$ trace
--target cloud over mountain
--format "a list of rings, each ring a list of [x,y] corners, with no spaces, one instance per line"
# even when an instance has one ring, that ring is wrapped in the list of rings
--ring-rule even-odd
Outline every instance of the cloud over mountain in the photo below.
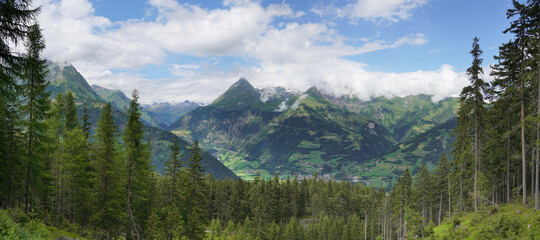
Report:
[[[399,73],[370,71],[365,63],[348,59],[348,57],[407,46],[421,46],[430,40],[424,33],[415,32],[388,39],[381,39],[373,36],[358,41],[344,35],[331,23],[306,21],[305,12],[296,9],[289,3],[263,5],[256,1],[224,1],[221,7],[209,9],[201,6],[169,0],[149,0],[148,16],[120,21],[113,21],[97,14],[92,3],[86,0],[38,0],[34,5],[43,7],[39,18],[47,44],[44,56],[56,61],[71,61],[91,83],[130,92],[134,87],[140,89],[142,102],[178,100],[211,101],[230,84],[241,77],[246,77],[257,87],[281,86],[297,88],[302,91],[314,85],[329,93],[338,95],[355,94],[364,99],[380,95],[433,94],[435,100],[457,94],[466,83],[465,75],[453,71],[452,66],[444,65],[435,71],[422,71]],[[411,11],[427,3],[423,0],[396,0],[384,3],[368,0],[358,0],[340,8],[339,16],[354,19],[362,18],[367,20],[386,19],[394,22],[411,17]],[[141,74],[140,70],[149,66],[160,66],[167,76],[154,76],[150,73]],[[176,62],[169,58],[195,58],[195,62]],[[223,61],[231,62],[224,67]]]

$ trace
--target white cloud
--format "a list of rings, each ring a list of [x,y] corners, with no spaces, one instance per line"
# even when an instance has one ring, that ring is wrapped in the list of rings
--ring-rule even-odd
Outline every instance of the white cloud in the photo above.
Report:
[[[300,106],[299,105],[303,99],[304,101],[304,99],[309,96],[306,94],[304,94],[302,95],[291,105],[291,109],[296,109]]]
[[[363,39],[362,45],[356,46],[347,43],[347,38],[341,35],[329,25],[322,23],[295,23],[294,19],[305,14],[300,11],[294,12],[286,3],[262,7],[259,3],[245,0],[226,0],[222,9],[204,9],[199,6],[179,3],[174,0],[150,0],[150,4],[157,12],[154,20],[147,21],[140,19],[117,22],[95,15],[92,5],[86,0],[37,0],[36,5],[42,5],[42,12],[39,17],[44,33],[47,45],[44,56],[56,61],[71,61],[90,83],[121,90],[128,94],[133,88],[139,89],[142,102],[191,100],[210,102],[241,77],[245,77],[258,88],[280,86],[305,90],[313,85],[333,95],[355,94],[364,100],[374,96],[398,96],[421,93],[434,95],[434,100],[458,94],[467,81],[464,75],[456,72],[448,64],[435,71],[420,71],[408,73],[387,73],[366,71],[366,64],[344,59],[344,57],[408,45],[422,45],[428,41],[422,33],[409,34],[393,40],[380,40],[378,36]],[[113,73],[112,69],[136,70],[147,64],[163,64],[166,55],[177,54],[214,58],[228,56],[252,59],[258,64],[253,66],[234,66],[230,69],[212,68],[211,64],[177,64],[168,62],[168,70],[174,77],[167,79],[148,79],[132,71],[122,73]],[[390,18],[402,19],[408,16],[410,10],[425,3],[424,1],[402,0],[383,5],[389,10],[370,15],[373,19]],[[366,1],[359,0],[356,5]]]
[[[286,101],[282,101],[278,107],[279,108],[272,110],[275,112],[282,112],[288,109],[288,107],[286,103]]]
[[[188,78],[193,76],[195,75],[195,71],[193,71],[200,68],[200,66],[199,65],[187,64],[180,64],[182,65],[177,64],[173,64],[173,66],[168,70],[174,75],[179,76],[184,78]]]
[[[44,56],[55,61],[81,61],[92,62],[116,68],[133,69],[139,68],[148,63],[159,63],[165,55],[165,52],[147,40],[143,39],[135,39],[110,31],[114,24],[109,19],[102,17],[94,16],[94,10],[91,4],[85,0],[80,0],[48,1],[42,0],[34,2],[35,6],[42,6],[42,11],[38,18],[39,22],[42,27],[47,46],[44,52]]]
[[[426,4],[430,0],[357,0],[357,1],[342,8],[337,10],[338,16],[353,19],[362,19],[375,22],[382,21],[380,20],[387,21],[396,22],[403,19],[408,19],[411,15],[411,11]]]

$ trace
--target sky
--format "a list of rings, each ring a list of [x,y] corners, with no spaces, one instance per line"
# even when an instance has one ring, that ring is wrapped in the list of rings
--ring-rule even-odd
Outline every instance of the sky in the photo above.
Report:
[[[505,11],[512,6],[510,0],[345,0],[341,1],[265,0],[182,1],[178,0],[35,0],[33,5],[42,7],[38,18],[47,44],[42,56],[52,61],[72,63],[90,83],[113,89],[119,89],[128,95],[135,88],[139,91],[141,103],[180,101],[185,100],[208,103],[216,98],[241,77],[245,78],[256,88],[282,86],[303,91],[313,86],[331,95],[353,95],[365,100],[380,96],[388,97],[415,94],[430,94],[434,101],[457,95],[468,82],[465,72],[471,64],[472,39],[476,36],[484,53],[485,78],[489,81],[489,65],[496,63],[493,58],[501,44],[512,38],[502,32],[509,24]]]

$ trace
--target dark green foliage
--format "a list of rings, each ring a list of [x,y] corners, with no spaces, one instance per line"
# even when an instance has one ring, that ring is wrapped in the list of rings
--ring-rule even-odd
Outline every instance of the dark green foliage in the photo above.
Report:
[[[90,133],[92,123],[90,121],[90,117],[87,110],[87,106],[83,108],[83,113],[81,118],[82,122],[81,124],[81,128],[85,135],[85,139],[87,139],[87,141],[90,137],[91,131]]]
[[[206,183],[203,178],[205,172],[199,162],[202,160],[201,151],[196,140],[190,150],[191,153],[188,162],[188,167],[187,172],[189,179],[187,187],[187,194],[185,202],[186,208],[184,215],[186,229],[184,235],[190,239],[205,239],[205,228],[208,223],[207,203],[206,196],[207,192],[206,187]]]
[[[22,78],[24,82],[22,86],[22,103],[21,110],[24,112],[22,117],[25,121],[26,137],[25,143],[26,147],[25,162],[26,168],[25,211],[30,211],[31,200],[30,191],[34,190],[36,194],[39,191],[46,191],[43,184],[46,171],[46,166],[44,166],[43,144],[47,140],[44,133],[46,129],[45,121],[46,115],[49,105],[49,94],[46,90],[48,84],[45,78],[46,70],[46,62],[41,57],[41,53],[45,47],[45,45],[39,25],[35,24],[28,29],[27,55],[24,64],[24,68]]]
[[[449,151],[449,146],[453,140],[449,133],[451,127],[431,134],[427,140],[429,144],[418,151],[418,146],[411,146],[403,151],[411,157],[405,161],[393,159],[400,145],[395,143],[439,127],[454,116],[457,105],[456,99],[446,99],[434,104],[428,96],[410,96],[390,99],[378,98],[367,102],[343,97],[338,98],[328,95],[312,87],[303,94],[287,95],[288,98],[267,98],[263,101],[264,90],[260,91],[251,86],[245,79],[241,79],[209,105],[195,109],[171,125],[172,132],[188,139],[199,139],[202,146],[216,152],[220,159],[244,179],[251,180],[255,178],[258,171],[265,180],[271,178],[271,173],[278,172],[283,177],[292,176],[295,172],[302,176],[313,176],[316,172],[328,178],[365,182],[375,186],[390,187],[407,166],[415,170],[419,167],[421,162],[430,162],[434,164],[443,151]],[[379,164],[378,158],[388,153],[393,154]]]
[[[66,63],[62,64],[49,62],[47,79],[51,84],[48,89],[55,93],[57,92],[66,93],[70,90],[74,95],[74,99],[77,103],[81,103],[78,113],[78,116],[84,121],[84,112],[79,110],[86,108],[86,113],[89,119],[88,123],[92,124],[95,129],[95,124],[99,118],[101,107],[107,103],[100,97],[94,91],[72,65]],[[181,147],[181,151],[184,155],[181,161],[187,161],[189,154],[186,150],[190,143],[177,137],[173,134],[150,126],[144,126],[144,139],[150,138],[152,152],[151,163],[155,170],[163,174],[165,171],[165,163],[170,157],[171,152],[170,147],[176,138]],[[217,159],[207,152],[203,151],[203,160],[201,163],[207,173],[211,174],[215,177],[220,179],[231,178],[236,178],[235,174],[221,163]],[[112,114],[115,122],[120,129],[124,129],[128,118],[125,109],[119,110],[113,107]],[[90,133],[96,130],[91,128]]]
[[[125,168],[126,198],[126,214],[127,218],[126,227],[127,239],[140,238],[143,234],[142,223],[144,223],[150,214],[148,203],[150,186],[149,183],[151,171],[150,160],[150,144],[143,142],[143,125],[140,119],[140,107],[138,103],[138,93],[134,89],[128,112],[128,120],[123,135],[124,152],[125,158]]]
[[[123,166],[120,157],[119,147],[117,137],[117,126],[115,126],[112,114],[112,105],[106,104],[103,108],[97,125],[96,134],[96,141],[92,146],[92,165],[96,171],[93,177],[94,207],[96,207],[90,218],[92,225],[104,231],[105,236],[112,238],[118,235],[121,219],[125,218],[123,206],[123,190],[122,177],[123,171],[121,170]]]
[[[70,90],[66,95],[66,105],[65,128],[68,132],[69,131],[79,126],[78,116],[77,112],[77,108],[75,104],[74,97],[73,93]]]

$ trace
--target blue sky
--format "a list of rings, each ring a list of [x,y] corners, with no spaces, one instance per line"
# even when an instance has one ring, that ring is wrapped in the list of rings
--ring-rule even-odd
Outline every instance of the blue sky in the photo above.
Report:
[[[89,82],[111,88],[120,89],[127,93],[134,88],[140,89],[142,102],[181,101],[186,100],[210,102],[240,77],[246,77],[256,88],[282,86],[305,90],[311,86],[316,86],[330,94],[339,95],[355,95],[363,99],[378,96],[398,96],[423,93],[433,95],[435,101],[450,96],[456,96],[468,80],[464,73],[471,62],[470,51],[473,37],[477,36],[484,51],[484,67],[494,63],[493,56],[497,54],[498,46],[511,38],[501,33],[508,25],[506,10],[512,6],[509,0],[395,0],[301,1],[261,1],[239,0],[210,1],[139,0],[38,0],[36,4],[42,6],[42,13],[39,18],[47,45],[44,56],[55,61],[72,62]]]

